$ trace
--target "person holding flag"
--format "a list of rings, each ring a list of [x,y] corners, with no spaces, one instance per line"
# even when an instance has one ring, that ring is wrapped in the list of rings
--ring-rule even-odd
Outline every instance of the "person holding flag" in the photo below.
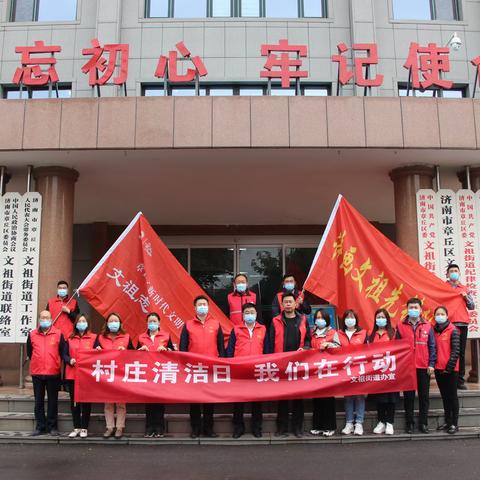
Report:
[[[195,298],[193,303],[196,314],[194,318],[186,322],[182,330],[180,338],[180,351],[200,354],[212,357],[225,357],[224,337],[222,329],[219,321],[209,314],[209,299],[204,295],[200,295]],[[197,403],[192,403],[190,406],[191,438],[198,438],[202,432],[205,437],[215,438],[219,436],[214,431],[214,404],[203,404],[203,422],[202,419],[202,405]]]
[[[228,294],[229,318],[233,325],[244,325],[244,321],[242,312],[243,306],[248,303],[256,305],[256,294],[249,289],[247,275],[241,273],[236,275],[233,281],[233,292]]]
[[[77,317],[80,312],[77,300],[74,298],[69,298],[69,286],[67,282],[63,280],[57,281],[57,295],[48,300],[46,307],[46,310],[51,312],[54,327],[61,331],[65,339],[69,338],[73,331],[73,325]]]
[[[272,303],[272,317],[278,316],[283,310],[283,295],[288,293],[294,296],[296,303],[296,310],[301,314],[309,315],[311,312],[311,307],[308,301],[305,300],[304,293],[299,290],[294,275],[287,273],[282,277],[282,290],[276,294]]]

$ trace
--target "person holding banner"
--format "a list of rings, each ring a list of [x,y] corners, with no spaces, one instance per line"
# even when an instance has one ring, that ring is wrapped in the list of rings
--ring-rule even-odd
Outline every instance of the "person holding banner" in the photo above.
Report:
[[[75,320],[73,331],[67,341],[68,345],[68,358],[66,359],[65,376],[67,387],[70,397],[70,405],[74,429],[73,429],[68,438],[75,438],[79,436],[86,439],[88,435],[88,429],[91,411],[91,403],[75,403],[75,369],[77,353],[81,350],[89,350],[93,349],[97,338],[97,335],[90,331],[88,318],[84,315],[80,313]]]
[[[283,276],[282,289],[274,298],[272,305],[272,317],[278,316],[283,310],[283,295],[287,293],[293,294],[296,301],[296,309],[299,313],[307,315],[311,314],[311,308],[310,304],[306,301],[304,297],[304,293],[299,291],[296,282],[294,275],[288,273]]]
[[[209,315],[209,299],[203,295],[195,297],[193,304],[195,309],[196,315],[193,319],[186,322],[182,330],[180,338],[180,351],[200,354],[212,357],[224,357],[225,353],[223,332],[219,320],[216,319]],[[219,436],[214,431],[214,404],[203,404],[203,423],[202,420],[202,404],[191,403],[190,406],[191,438],[198,438],[202,432],[205,437],[215,438]]]
[[[46,307],[46,310],[51,312],[54,327],[61,331],[65,339],[69,338],[73,331],[73,324],[79,313],[79,309],[78,302],[73,298],[69,298],[69,286],[67,282],[61,279],[57,284],[57,295],[49,300]]]
[[[256,306],[252,303],[245,303],[242,307],[243,321],[243,325],[236,325],[231,332],[227,349],[227,357],[233,357],[255,355],[259,355],[269,353],[268,338],[266,327],[257,322],[257,311]],[[234,408],[233,421],[234,427],[233,438],[239,438],[245,433],[244,414],[244,403],[235,403]],[[258,438],[262,437],[262,402],[252,402],[252,433],[254,437]]]
[[[68,360],[68,347],[61,331],[53,326],[52,317],[50,311],[42,311],[39,315],[38,327],[30,332],[27,339],[27,358],[31,360],[30,365],[35,401],[34,411],[36,426],[32,436],[37,436],[48,432],[52,436],[58,436],[58,394],[60,383],[61,362]],[[45,411],[44,404],[46,392],[47,394],[47,416],[45,419]]]
[[[234,326],[239,325],[244,325],[244,321],[242,311],[243,305],[250,303],[256,305],[256,294],[248,288],[248,277],[244,274],[239,274],[234,278],[233,285],[233,292],[229,293],[228,296],[229,315],[230,320]]]
[[[458,389],[464,390],[468,389],[465,383],[465,352],[467,343],[468,331],[468,327],[470,320],[468,316],[458,316],[458,314],[449,320],[457,327],[460,334],[460,352],[459,361],[458,384]],[[457,290],[465,302],[467,310],[475,310],[475,304],[471,293],[466,286],[460,283],[460,267],[456,264],[452,263],[447,266],[447,283],[453,288]]]
[[[323,398],[313,398],[313,409],[312,428],[309,432],[313,435],[321,435],[329,437],[334,435],[337,427],[336,422],[336,406],[334,397],[327,397]],[[315,313],[314,317],[315,325],[311,339],[311,348],[322,351],[331,348],[338,348],[340,345],[337,332],[331,326],[330,314],[325,310],[319,308]]]
[[[396,392],[372,395],[376,401],[378,422],[373,431],[374,434],[379,434],[394,435],[394,426],[395,406],[400,394]],[[374,315],[375,321],[373,329],[368,339],[368,343],[375,343],[388,342],[395,339],[395,331],[391,324],[390,315],[386,309],[381,308],[376,311]]]
[[[273,318],[270,330],[270,347],[273,353],[296,351],[310,348],[310,329],[306,317],[297,310],[297,298],[293,292],[283,293],[281,301],[282,309],[282,313]],[[294,435],[298,438],[303,437],[304,405],[303,399],[292,400],[292,427]],[[289,400],[282,400],[278,402],[277,417],[277,430],[275,435],[284,437],[288,436],[289,414]]]
[[[434,371],[437,355],[435,337],[431,324],[422,317],[422,304],[421,300],[416,298],[410,298],[407,302],[407,317],[397,325],[396,338],[409,340],[415,352],[415,364],[417,379],[417,387],[419,402],[419,422],[418,426],[420,433],[429,434],[428,421],[430,378]],[[404,391],[405,422],[406,420],[406,433],[412,434],[414,430],[414,409],[415,391]]]
[[[174,349],[169,333],[160,328],[160,316],[155,312],[151,312],[146,316],[147,328],[146,332],[139,336],[137,349],[141,351],[165,351]],[[150,438],[154,437],[159,438],[164,437],[165,429],[165,419],[164,421],[165,408],[163,404],[155,403],[145,403],[146,418],[145,433],[144,438]]]
[[[95,348],[101,350],[120,350],[133,349],[132,341],[128,333],[123,330],[121,318],[118,313],[112,312],[106,318],[105,323],[100,334],[95,343]],[[106,423],[106,430],[102,437],[107,438],[114,436],[117,439],[122,438],[125,427],[126,413],[126,403],[105,403],[104,407],[104,411]],[[115,421],[115,407],[116,409],[116,424]]]
[[[342,434],[347,435],[353,434],[356,435],[363,435],[363,424],[365,412],[365,395],[355,395],[351,396],[345,396],[344,399],[346,422],[345,426],[342,431]],[[345,311],[341,321],[341,328],[337,333],[341,347],[352,345],[358,345],[367,343],[367,331],[360,328],[358,316],[354,310],[349,309]]]
[[[445,423],[437,428],[437,430],[445,430],[450,434],[455,434],[458,430],[459,403],[457,389],[458,380],[461,334],[454,324],[449,321],[447,308],[443,306],[438,306],[434,312],[435,318],[434,334],[435,334],[437,349],[437,358],[435,366],[435,376],[442,398],[445,416]]]

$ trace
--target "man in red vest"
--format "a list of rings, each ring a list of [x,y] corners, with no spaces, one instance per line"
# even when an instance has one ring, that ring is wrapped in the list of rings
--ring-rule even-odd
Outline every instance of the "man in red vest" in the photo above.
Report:
[[[68,361],[68,346],[61,332],[52,325],[52,317],[50,311],[42,311],[39,316],[38,328],[31,331],[27,339],[27,357],[31,360],[30,365],[35,401],[35,407],[34,411],[36,426],[32,436],[37,436],[47,432],[51,435],[58,435],[57,419],[58,415],[58,393],[60,381],[61,360]],[[45,418],[44,399],[47,392],[47,418]]]
[[[276,294],[272,303],[272,317],[279,315],[283,311],[282,302],[282,296],[287,293],[293,294],[296,301],[296,309],[299,313],[307,315],[311,314],[311,307],[309,303],[305,300],[303,292],[300,292],[295,279],[294,275],[288,273],[283,276],[282,290]]]
[[[244,274],[239,274],[234,278],[233,285],[233,292],[228,294],[229,318],[233,325],[243,325],[242,307],[247,303],[251,303],[256,305],[256,294],[249,289],[247,276]]]
[[[310,329],[305,315],[299,313],[297,309],[296,299],[293,293],[284,293],[282,297],[282,313],[274,318],[270,328],[270,349],[275,353],[293,351],[297,351],[310,348]],[[294,435],[299,438],[303,436],[304,405],[302,399],[292,401],[292,426]],[[289,410],[289,400],[283,400],[278,402],[277,419],[277,427],[276,436],[288,436]]]
[[[225,353],[223,332],[219,321],[209,315],[209,299],[202,295],[195,298],[193,303],[196,311],[196,315],[193,319],[186,322],[181,333],[179,351],[188,352],[200,354],[212,357],[224,357]],[[203,423],[202,420],[201,404],[196,403],[190,405],[191,437],[198,438],[201,432],[206,437],[214,438],[218,436],[213,429],[213,424],[214,404],[203,404]]]
[[[265,326],[258,323],[257,318],[257,309],[253,303],[246,303],[242,306],[243,324],[235,326],[230,334],[227,350],[227,357],[232,357],[258,355],[269,353],[268,341],[268,337]],[[245,433],[244,414],[244,409],[245,403],[237,403],[234,404],[234,412],[233,419],[234,429],[233,438],[239,438]],[[262,402],[252,402],[252,434],[257,438],[262,437]]]
[[[49,300],[46,307],[46,311],[50,311],[53,321],[53,325],[62,332],[64,338],[69,338],[73,331],[73,325],[77,316],[79,313],[79,309],[78,302],[74,299],[69,300],[69,287],[67,282],[61,279],[57,284],[57,295]]]
[[[467,389],[465,382],[465,352],[467,343],[468,331],[468,326],[470,322],[470,318],[466,315],[461,317],[454,315],[449,320],[456,326],[460,333],[460,351],[459,362],[458,385],[458,389],[465,390]],[[460,283],[460,269],[457,264],[451,263],[447,269],[447,282],[464,298],[467,310],[474,310],[475,306],[473,298],[467,287]]]

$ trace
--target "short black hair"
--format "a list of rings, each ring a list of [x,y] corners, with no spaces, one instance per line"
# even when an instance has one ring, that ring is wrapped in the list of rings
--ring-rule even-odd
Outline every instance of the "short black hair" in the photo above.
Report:
[[[282,280],[283,282],[286,278],[290,277],[293,277],[295,280],[295,275],[291,273],[287,273],[283,275]]]
[[[248,308],[255,308],[253,309],[257,310],[257,308],[255,304],[250,302],[248,302],[242,305],[242,312],[243,312]]]
[[[454,263],[450,263],[447,267],[447,268],[446,272],[448,273],[452,268],[456,268],[460,270],[460,269],[459,265]]]
[[[63,280],[59,280],[57,283],[57,287],[61,285],[67,285],[65,286],[69,287],[69,285],[67,281]]]
[[[284,299],[288,297],[292,297],[295,301],[296,299],[294,294],[290,292],[287,292],[282,294],[282,303]]]
[[[329,326],[331,319],[329,312],[327,310],[320,308],[318,309],[317,309],[314,315],[314,320],[318,319],[317,318],[317,314],[320,312],[322,314],[322,318],[323,318]]]
[[[200,295],[194,298],[193,302],[194,307],[198,301],[201,300],[206,300],[208,304],[209,302],[209,300],[207,296],[203,295]]]
[[[415,297],[411,297],[406,303],[407,306],[411,304],[418,304],[421,308],[422,306],[422,302],[419,298]]]
[[[241,277],[245,277],[248,283],[248,276],[244,273],[239,273],[234,277],[233,282],[235,282],[237,278]]]
[[[155,317],[158,321],[160,321],[160,317],[158,313],[156,312],[151,312],[146,315],[146,320],[148,320],[151,316]]]
[[[436,315],[436,314],[439,309],[443,309],[445,312],[447,316],[448,319],[448,311],[446,307],[442,305],[440,305],[436,307],[434,311],[434,315]]]

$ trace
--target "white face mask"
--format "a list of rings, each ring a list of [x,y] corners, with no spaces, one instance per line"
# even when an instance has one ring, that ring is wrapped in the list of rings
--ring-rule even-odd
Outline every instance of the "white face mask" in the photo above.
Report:
[[[345,326],[349,328],[351,328],[355,326],[356,324],[356,320],[355,318],[347,317],[345,320]]]

